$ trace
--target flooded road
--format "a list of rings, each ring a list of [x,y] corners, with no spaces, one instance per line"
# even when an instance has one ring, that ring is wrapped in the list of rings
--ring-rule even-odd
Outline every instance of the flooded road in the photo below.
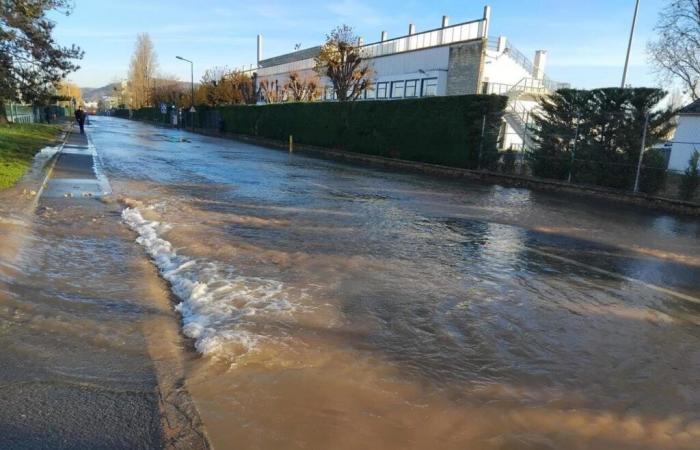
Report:
[[[104,172],[116,196],[128,198],[120,217],[111,217],[100,232],[136,240],[175,295],[183,331],[199,355],[186,359],[186,380],[214,448],[411,449],[656,449],[695,448],[700,438],[700,227],[699,221],[610,203],[594,202],[561,195],[379,171],[100,116],[89,130]],[[90,250],[94,258],[106,254],[118,257],[118,247]],[[107,286],[121,280],[119,271],[104,275]],[[118,265],[103,258],[98,264]]]

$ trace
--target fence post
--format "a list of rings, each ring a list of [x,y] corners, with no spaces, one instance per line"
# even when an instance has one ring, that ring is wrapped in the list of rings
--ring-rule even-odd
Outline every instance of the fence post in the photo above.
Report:
[[[477,170],[480,169],[481,164],[481,160],[483,153],[483,144],[485,132],[486,120],[486,116],[485,113],[482,117],[481,137],[480,138],[479,152],[477,160]]]
[[[576,126],[574,139],[571,157],[571,164],[568,176],[568,183],[570,184],[572,181],[572,175],[575,159],[575,154],[577,143],[578,136],[579,132],[579,122],[578,117],[577,115],[576,120],[577,121]]]
[[[647,112],[645,116],[645,121],[643,130],[642,139],[637,168],[634,187],[634,193],[638,193],[639,189],[640,178],[641,168],[643,160],[643,156],[645,148],[647,130],[649,119],[649,112]]]

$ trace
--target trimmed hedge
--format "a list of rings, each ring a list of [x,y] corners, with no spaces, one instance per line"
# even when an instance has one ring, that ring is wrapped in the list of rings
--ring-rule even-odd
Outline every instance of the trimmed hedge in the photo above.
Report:
[[[468,95],[385,101],[287,103],[268,105],[240,105],[211,108],[200,106],[194,117],[196,128],[284,141],[292,134],[296,143],[373,155],[466,168],[491,168],[498,160],[497,142],[507,97],[491,95]],[[163,122],[162,115],[152,107],[134,111],[133,119],[157,122]],[[190,114],[183,114],[183,119],[190,120]],[[484,140],[480,139],[484,125]]]

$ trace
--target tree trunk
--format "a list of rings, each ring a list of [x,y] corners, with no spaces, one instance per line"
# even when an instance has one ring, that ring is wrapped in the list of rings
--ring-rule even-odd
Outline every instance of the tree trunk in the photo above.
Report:
[[[6,115],[5,104],[3,99],[0,99],[0,124],[4,124],[8,123],[8,120]]]

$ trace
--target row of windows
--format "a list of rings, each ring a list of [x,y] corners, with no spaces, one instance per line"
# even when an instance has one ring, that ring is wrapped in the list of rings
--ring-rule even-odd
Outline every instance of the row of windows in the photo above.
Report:
[[[375,84],[373,90],[365,91],[363,98],[368,100],[377,99],[392,99],[436,96],[437,92],[438,82],[437,78],[425,78],[423,79],[404,80],[389,82],[379,82]],[[335,100],[337,97],[332,87],[327,87],[324,94],[324,99],[329,100]]]

